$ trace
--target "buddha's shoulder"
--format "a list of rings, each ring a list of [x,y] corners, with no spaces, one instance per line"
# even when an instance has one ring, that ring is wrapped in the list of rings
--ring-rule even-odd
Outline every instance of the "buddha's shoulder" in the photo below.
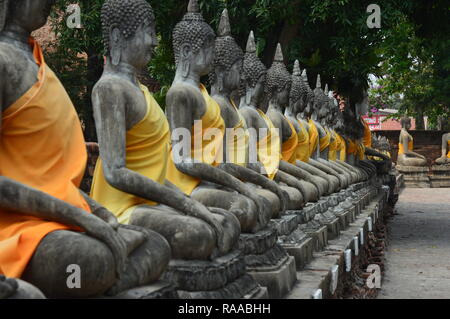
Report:
[[[97,94],[102,93],[114,93],[114,95],[121,94],[126,94],[131,89],[137,89],[133,84],[126,80],[125,80],[119,76],[113,75],[103,75],[100,79],[95,85],[92,91]]]
[[[170,88],[167,94],[168,97],[179,98],[191,98],[195,97],[197,98],[202,96],[200,89],[193,86],[189,84],[186,84],[179,82],[178,83],[174,83]]]

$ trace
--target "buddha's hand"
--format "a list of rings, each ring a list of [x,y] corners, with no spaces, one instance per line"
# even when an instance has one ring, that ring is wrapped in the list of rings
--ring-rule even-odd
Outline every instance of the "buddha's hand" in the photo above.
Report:
[[[194,200],[188,200],[188,205],[193,208],[186,210],[187,213],[191,212],[192,216],[196,217],[202,220],[208,224],[214,231],[216,235],[217,241],[217,248],[222,255],[228,251],[228,246],[223,226],[221,224],[207,208],[201,203]]]
[[[271,215],[271,208],[264,202],[264,198],[257,194],[251,191],[250,191],[244,195],[254,201],[258,209],[258,222],[260,226],[265,226],[270,220],[272,216]]]
[[[116,216],[104,207],[101,207],[92,212],[94,215],[100,218],[105,222],[110,225],[113,229],[117,230],[118,229],[120,225]]]
[[[104,243],[111,251],[113,255],[115,261],[116,275],[120,279],[121,275],[125,270],[126,262],[128,254],[127,248],[126,244],[124,240],[119,234],[112,226],[101,219],[93,215],[89,222],[84,227],[88,235],[93,237]]]
[[[10,297],[17,291],[18,287],[18,282],[15,280],[11,278],[7,278],[3,275],[0,275],[0,299],[5,299]]]
[[[289,200],[289,196],[287,192],[280,187],[278,187],[279,191],[278,191],[279,193],[277,194],[280,199],[281,207],[281,212],[283,213],[287,211]]]

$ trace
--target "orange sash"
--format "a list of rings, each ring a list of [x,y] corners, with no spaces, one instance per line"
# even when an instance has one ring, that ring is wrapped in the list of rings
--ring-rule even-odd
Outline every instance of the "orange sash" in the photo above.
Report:
[[[310,140],[308,131],[301,121],[300,120],[298,121],[301,127],[301,129],[298,133],[298,141],[296,155],[296,159],[306,163],[309,161],[310,157],[309,140]]]
[[[267,136],[263,139],[257,142],[258,150],[258,159],[262,164],[266,170],[266,174],[269,179],[273,180],[278,172],[279,164],[282,157],[281,154],[281,139],[279,135],[277,130],[270,119],[265,113],[258,109],[257,111],[265,121],[268,127]]]
[[[74,107],[62,84],[44,61],[41,48],[34,40],[30,39],[36,61],[39,66],[38,81],[21,97],[11,106],[3,112],[3,120],[0,150],[0,175],[4,176],[55,197],[90,213],[90,209],[78,189],[83,176],[87,160],[87,153],[80,122]],[[10,277],[20,277],[25,269],[41,240],[49,233],[58,230],[67,230],[72,228],[61,224],[42,220],[38,218],[0,209],[0,273]]]
[[[199,123],[194,125],[191,130],[191,156],[194,160],[214,166],[217,166],[223,162],[223,137],[225,130],[225,123],[221,116],[220,106],[212,99],[204,86],[200,84],[200,89],[207,106],[207,110]],[[166,178],[173,184],[177,186],[184,194],[190,195],[196,187],[200,184],[201,180],[183,173],[176,168],[174,161],[174,155],[172,149],[168,161],[167,174]]]
[[[292,164],[295,163],[296,159],[296,153],[298,141],[298,136],[294,126],[293,125],[286,117],[287,122],[288,122],[291,129],[292,133],[291,137],[285,142],[282,145],[282,158],[283,160]]]
[[[372,148],[372,134],[369,126],[367,122],[361,117],[361,121],[363,122],[364,126],[364,134],[363,143],[365,147]]]
[[[413,151],[414,147],[414,143],[413,140],[410,140],[408,144],[408,151]],[[400,155],[405,153],[405,151],[402,143],[400,143],[399,146],[399,152],[398,154]]]
[[[316,152],[318,143],[319,135],[317,128],[313,120],[309,120],[309,128],[310,126],[309,133],[309,137],[310,139],[309,144],[310,152],[310,156]]]
[[[331,139],[334,141],[330,142],[329,149],[329,160],[334,161],[336,161],[337,157],[338,141],[338,139],[336,134],[333,130],[331,133]]]

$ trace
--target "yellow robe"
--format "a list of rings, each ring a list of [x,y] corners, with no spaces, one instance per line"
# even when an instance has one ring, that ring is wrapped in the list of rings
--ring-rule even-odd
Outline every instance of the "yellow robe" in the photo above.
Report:
[[[200,84],[200,89],[207,107],[206,111],[201,120],[201,129],[199,124],[194,124],[191,130],[191,157],[195,160],[209,165],[216,166],[223,162],[223,138],[225,130],[225,123],[221,116],[221,112],[220,107],[215,100],[212,99],[204,86]],[[167,176],[167,180],[178,187],[185,194],[190,195],[196,187],[200,184],[201,180],[183,173],[176,168],[174,161],[174,155],[172,149],[168,161]]]
[[[447,159],[448,157],[450,160],[450,139],[448,142],[448,148],[447,148],[449,151],[447,155]]]
[[[74,107],[66,91],[56,76],[46,64],[40,47],[34,40],[30,39],[34,57],[39,67],[37,82],[21,97],[3,112],[0,149],[0,175],[4,176],[57,198],[90,214],[90,208],[79,191],[79,186],[83,177],[87,160],[87,153],[80,122]],[[57,230],[80,230],[75,227],[71,227],[58,223],[48,221],[7,210],[0,210],[0,273],[9,277],[20,278],[39,244],[46,235]]]
[[[364,146],[368,148],[372,148],[372,134],[369,126],[367,122],[362,118],[361,119],[362,123],[363,121],[364,127],[364,133],[363,142]]]
[[[227,161],[240,166],[244,167],[247,165],[248,159],[249,140],[250,136],[246,124],[245,120],[235,105],[232,100],[231,103],[235,109],[240,118],[239,122],[233,129],[228,131],[227,135],[228,135],[226,143],[228,144],[226,148],[227,152]]]
[[[169,154],[170,136],[169,124],[164,113],[156,101],[145,86],[140,85],[147,104],[147,110],[146,114],[142,120],[126,133],[126,167],[131,170],[152,180],[160,184],[164,184],[166,175]],[[91,192],[91,197],[118,217],[119,223],[128,224],[132,213],[137,205],[146,205],[153,206],[157,204],[144,199],[121,191],[111,186],[106,180],[104,176],[101,157],[99,158],[95,169]]]
[[[309,141],[310,157],[315,153],[317,149],[317,145],[319,137],[319,134],[316,126],[313,120],[309,120],[309,136],[310,140]]]
[[[290,126],[292,133],[291,137],[286,141],[282,144],[282,158],[283,160],[292,164],[295,164],[296,158],[296,153],[298,142],[298,135],[292,123],[286,117],[286,119]]]
[[[357,145],[354,140],[349,139],[348,142],[348,144],[346,150],[347,155],[356,155],[357,153]]]
[[[364,142],[360,142],[358,143],[357,144],[357,154],[356,154],[359,159],[360,160],[364,160],[365,156],[365,147],[363,143]]]
[[[327,148],[329,147],[331,138],[330,132],[326,129],[325,128],[326,134],[326,135],[320,139],[319,144],[320,142],[320,152],[322,152]]]
[[[337,159],[337,153],[338,141],[337,134],[333,131],[330,132],[331,136],[332,142],[330,142],[329,149],[329,154],[328,156],[330,161],[336,161]]]
[[[306,163],[309,161],[310,157],[310,139],[308,131],[301,121],[298,121],[301,127],[301,130],[297,133],[298,137],[298,141],[296,153],[296,159]]]
[[[408,151],[413,151],[414,147],[414,143],[412,139],[411,139],[408,144]],[[405,151],[402,143],[399,143],[399,153],[398,153],[399,155],[404,154],[405,154]]]
[[[281,153],[281,140],[277,130],[270,119],[265,113],[258,109],[258,112],[262,117],[265,121],[268,127],[268,131],[266,137],[262,140],[258,141],[258,159],[262,164],[266,170],[266,174],[270,180],[274,180],[275,176],[278,171],[280,161],[282,156]]]
[[[341,152],[340,153],[339,159],[342,161],[346,161],[347,152],[346,141],[340,135],[336,133],[337,141],[337,151]]]

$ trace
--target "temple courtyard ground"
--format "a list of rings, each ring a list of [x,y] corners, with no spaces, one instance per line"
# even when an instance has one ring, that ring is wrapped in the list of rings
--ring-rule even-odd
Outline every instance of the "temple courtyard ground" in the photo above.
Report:
[[[383,299],[407,299],[411,298],[420,299],[450,299],[450,189],[414,189],[410,188],[404,190],[401,195],[396,207],[396,215],[388,222],[389,234],[389,242],[386,254],[386,272],[378,298]]]

